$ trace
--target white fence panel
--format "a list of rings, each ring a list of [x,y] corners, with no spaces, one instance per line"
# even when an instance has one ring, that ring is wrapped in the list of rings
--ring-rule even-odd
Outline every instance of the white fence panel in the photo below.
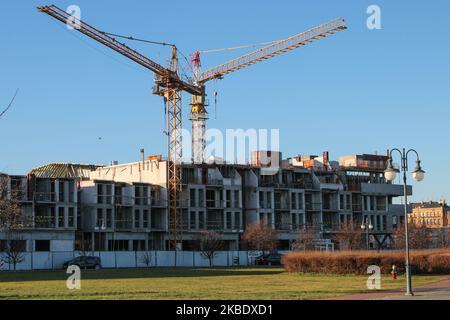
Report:
[[[31,254],[29,253],[24,253],[23,256],[23,261],[17,264],[16,266],[16,270],[31,270]],[[5,261],[4,260],[0,254],[0,260],[3,260],[2,266],[1,265],[0,271],[4,270],[2,271],[14,270],[14,268],[13,264],[10,264],[10,265]]]
[[[141,252],[137,252],[137,267],[142,268],[151,267],[155,267],[156,265],[155,251],[149,251],[147,252],[143,251]],[[149,262],[149,266],[148,267],[147,262]]]
[[[136,267],[136,253],[134,252],[116,252],[117,266],[119,268],[132,268]]]
[[[229,266],[240,266],[247,265],[247,259],[242,259],[241,256],[241,252],[239,251],[229,251],[227,252],[228,256]],[[245,257],[247,257],[246,253],[245,252]]]
[[[175,264],[175,252],[173,251],[157,251],[156,254],[157,260],[156,258],[156,263],[158,267],[168,267],[172,266],[172,268]]]
[[[222,252],[217,252],[213,259],[213,266],[228,266],[228,255],[226,251],[220,251]]]
[[[194,257],[192,252],[186,251],[178,251],[177,254],[177,266],[182,267],[192,267],[194,264],[194,260],[193,262]]]
[[[101,263],[103,268],[115,268],[116,266],[116,261],[115,252],[102,252],[100,253]]]
[[[123,251],[117,252],[101,252],[87,253],[88,256],[100,256],[103,268],[130,268],[139,267],[143,268],[148,267],[144,260],[143,256],[146,255],[150,258],[150,267],[209,267],[209,260],[198,251],[164,251],[151,251],[145,252]],[[17,270],[48,269],[61,269],[63,263],[70,260],[75,257],[80,255],[80,252],[69,251],[64,252],[44,252],[24,253],[25,260],[17,265]],[[238,266],[247,266],[249,262],[247,251],[218,251],[213,259],[213,266],[217,267]],[[2,270],[12,270],[7,263],[4,262]]]
[[[209,267],[209,261],[205,256],[200,253],[202,252],[196,252],[194,253],[195,257],[195,267]]]
[[[74,253],[72,252],[54,252],[53,255],[53,269],[61,269],[63,264],[64,263],[74,258]]]
[[[32,259],[33,269],[53,269],[53,254],[50,252],[34,252],[33,255]]]
[[[239,259],[239,265],[244,266],[245,266],[249,265],[248,252],[249,251],[239,251],[239,255],[238,253]]]

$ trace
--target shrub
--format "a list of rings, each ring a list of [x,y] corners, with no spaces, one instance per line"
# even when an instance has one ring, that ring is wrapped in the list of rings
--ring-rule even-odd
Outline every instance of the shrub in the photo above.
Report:
[[[403,251],[384,251],[380,252],[364,251],[316,252],[295,252],[288,254],[283,257],[283,262],[285,269],[289,272],[320,273],[339,274],[366,274],[367,267],[370,265],[376,265],[380,267],[382,273],[389,273],[394,263],[399,273],[405,273],[405,255]],[[410,256],[411,269],[413,273],[424,274],[437,274],[450,273],[450,250],[447,249],[443,250],[429,250],[411,251]]]

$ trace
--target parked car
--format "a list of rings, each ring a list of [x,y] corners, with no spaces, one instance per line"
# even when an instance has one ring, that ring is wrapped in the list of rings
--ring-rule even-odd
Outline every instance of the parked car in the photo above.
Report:
[[[273,254],[264,254],[257,257],[256,256],[255,263],[257,265],[269,265],[267,266],[276,265],[281,265],[281,255],[276,253],[271,253]]]
[[[100,269],[102,266],[100,257],[94,256],[80,256],[75,258],[64,263],[63,264],[63,268],[66,269],[71,265],[75,265],[81,268],[82,269]]]

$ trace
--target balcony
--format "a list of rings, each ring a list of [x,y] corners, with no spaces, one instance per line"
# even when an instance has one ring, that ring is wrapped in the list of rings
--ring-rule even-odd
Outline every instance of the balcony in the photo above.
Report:
[[[323,205],[319,202],[307,202],[306,201],[305,206],[306,211],[321,211],[321,206]]]
[[[230,199],[229,201],[225,201],[225,208],[230,209],[240,209],[240,206],[238,201],[236,202],[237,201],[232,202]]]
[[[19,201],[30,201],[27,196],[27,192],[25,188],[14,188],[12,189],[11,190],[11,194],[10,198]]]
[[[325,211],[338,211],[338,207],[337,203],[333,202],[331,203],[323,203],[322,210]]]
[[[210,186],[223,186],[223,181],[222,179],[218,179],[208,178],[206,184]]]
[[[133,206],[133,201],[134,203],[133,197],[120,195],[115,195],[114,198],[114,204],[118,206]]]
[[[45,215],[36,215],[34,218],[34,227],[37,228],[46,228],[44,229],[50,228],[54,228],[56,227],[55,223],[55,219],[53,216]]]
[[[161,199],[157,199],[153,198],[151,200],[151,206],[154,207],[166,207],[166,205],[167,201]]]
[[[104,195],[100,194],[98,195],[97,196],[97,203],[100,204],[107,204],[111,205],[113,204],[115,199],[114,198],[112,195]]]
[[[151,201],[150,197],[135,197],[135,201],[134,201],[136,206],[149,206],[151,202]]]
[[[222,200],[206,200],[206,207],[212,209],[222,209],[224,208],[224,204]]]
[[[118,230],[129,231],[133,229],[132,222],[132,220],[130,219],[121,219],[115,221],[115,229]]]
[[[329,233],[333,232],[337,232],[341,231],[346,232],[346,228],[345,230],[339,223],[324,223],[322,226],[323,233],[324,232]],[[355,230],[358,231],[360,230]]]
[[[259,208],[262,209],[272,209],[272,204],[269,200],[269,202],[264,201],[260,201],[259,204]]]
[[[33,197],[34,201],[39,202],[56,202],[56,193],[52,192],[35,192]]]
[[[384,195],[401,196],[404,194],[403,185],[392,184],[370,183],[362,183],[361,186],[361,192],[365,193],[366,194],[380,194]],[[407,193],[408,195],[412,195],[412,186],[407,186]]]
[[[224,230],[224,224],[220,222],[208,222],[207,225],[207,230]]]
[[[293,226],[289,223],[275,223],[275,230],[280,231],[291,231],[291,226]]]

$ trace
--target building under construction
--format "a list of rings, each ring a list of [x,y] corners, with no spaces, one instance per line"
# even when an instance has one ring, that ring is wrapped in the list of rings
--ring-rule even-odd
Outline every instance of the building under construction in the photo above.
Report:
[[[267,223],[278,233],[279,249],[286,250],[290,249],[294,240],[303,232],[313,228],[317,233],[317,238],[332,244],[333,235],[341,231],[344,224],[369,222],[374,227],[370,231],[370,246],[374,248],[390,247],[392,230],[403,223],[403,205],[394,204],[394,198],[403,195],[403,186],[385,181],[383,174],[388,157],[379,155],[354,155],[342,157],[337,161],[331,161],[327,151],[320,156],[312,155],[301,155],[280,161],[280,167],[267,175],[267,160],[264,166],[259,159],[276,157],[281,159],[281,154],[277,152],[256,151],[249,165],[206,163],[202,164],[182,163],[181,215],[178,250],[198,250],[200,232],[204,230],[216,230],[226,245],[226,250],[244,250],[248,247],[241,238],[246,226],[255,222]],[[20,230],[27,251],[128,251],[168,250],[170,239],[167,194],[167,161],[158,157],[145,157],[139,162],[119,164],[115,162],[106,166],[53,163],[36,168],[26,175],[8,177],[11,194],[19,195],[26,223],[24,228]],[[5,235],[0,234],[0,239],[5,239]],[[413,193],[410,186],[407,193]],[[334,244],[338,249],[339,243]]]

